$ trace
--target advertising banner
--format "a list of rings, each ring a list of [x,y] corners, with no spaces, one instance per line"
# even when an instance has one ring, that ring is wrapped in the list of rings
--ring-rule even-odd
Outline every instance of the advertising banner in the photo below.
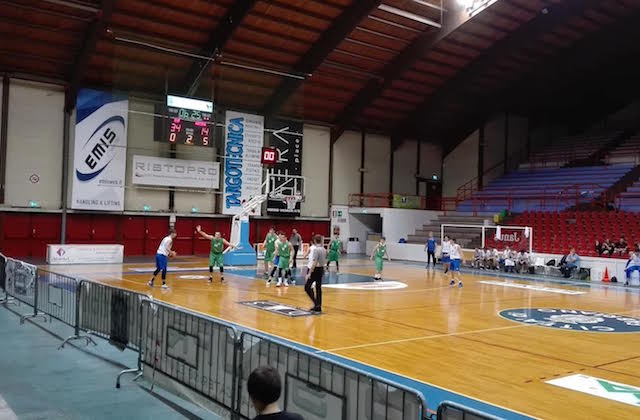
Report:
[[[179,159],[164,158],[148,156],[134,155],[133,157],[132,184],[137,185],[159,186],[193,188],[214,189],[219,189],[219,162],[196,161]]]
[[[84,89],[78,93],[77,106],[77,115],[75,131],[72,194],[71,208],[76,209],[110,211],[124,211],[124,194],[128,117],[128,101],[126,97],[107,92]]]
[[[270,120],[269,125],[272,130],[269,134],[269,145],[276,148],[277,156],[277,160],[273,168],[274,174],[295,175],[302,175],[302,154],[303,132],[303,124],[300,122],[277,120]],[[300,203],[297,203],[294,209],[289,210],[283,201],[269,199],[267,202],[267,213],[271,215],[290,216],[300,216]],[[277,188],[279,184],[287,180],[279,180],[272,188]]]
[[[242,205],[253,197],[262,194],[262,177],[261,152],[264,141],[264,117],[255,115],[230,111],[226,111],[226,130],[223,197],[223,214],[230,214],[234,215],[240,213],[242,209]],[[253,214],[260,215],[261,209],[257,208]]]
[[[52,265],[59,264],[122,264],[123,260],[123,254],[124,246],[116,244],[94,245],[71,245],[49,244],[47,247],[47,254],[46,259],[47,263]]]

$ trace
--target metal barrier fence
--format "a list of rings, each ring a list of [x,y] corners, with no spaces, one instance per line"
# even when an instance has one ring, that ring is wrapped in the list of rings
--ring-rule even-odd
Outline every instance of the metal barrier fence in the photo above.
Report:
[[[110,341],[113,344],[121,348],[127,348],[138,351],[140,340],[140,306],[145,295],[99,283],[94,283],[83,279],[79,284],[78,294],[79,298],[78,329],[92,334]]]
[[[45,270],[39,269],[37,277],[35,282],[37,294],[36,309],[70,326],[75,327],[76,323],[76,312],[78,288],[78,281],[74,278]]]
[[[122,348],[126,347],[138,351],[138,367],[121,372],[115,385],[119,387],[122,374],[137,373],[139,378],[144,368],[151,369],[154,378],[156,371],[223,407],[234,417],[249,419],[257,415],[250,401],[246,385],[250,373],[259,366],[269,365],[277,368],[284,380],[284,390],[280,403],[286,409],[310,418],[342,419],[421,420],[428,418],[426,402],[419,392],[352,367],[346,366],[313,353],[255,333],[239,332],[232,324],[168,304],[151,300],[138,293],[51,272],[0,254],[0,268],[5,268],[0,274],[0,285],[7,295],[33,307],[35,312],[27,317],[48,315],[74,328],[74,335],[63,341],[61,347],[70,340],[83,339],[95,344],[89,335],[81,335],[83,331],[99,336]],[[443,402],[438,409],[438,420],[493,420],[497,418],[451,402]]]
[[[451,401],[443,401],[439,406],[437,412],[437,420],[500,420],[500,418],[492,415],[487,414]]]
[[[246,385],[250,373],[257,367],[267,365],[277,368],[284,380],[285,390],[281,399],[281,406],[306,418],[319,418],[352,420],[367,419],[394,420],[423,419],[427,417],[426,403],[421,394],[413,390],[321,357],[251,333],[243,332],[240,339],[240,353],[238,369],[238,412],[242,418],[252,418],[257,415],[250,401]]]
[[[141,335],[139,358],[139,368],[147,367],[163,374],[182,385],[208,398],[230,411],[234,410],[236,399],[237,350],[239,334],[234,326],[215,319],[167,304],[144,299],[140,305]]]

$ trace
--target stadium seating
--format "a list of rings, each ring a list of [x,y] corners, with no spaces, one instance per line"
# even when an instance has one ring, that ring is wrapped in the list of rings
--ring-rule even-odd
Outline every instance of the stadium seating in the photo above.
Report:
[[[612,164],[615,163],[632,163],[636,164],[640,163],[640,133],[638,133],[628,139],[616,148],[608,153],[607,158],[607,162]]]
[[[506,225],[521,226],[529,226],[533,228],[533,251],[561,254],[566,254],[570,247],[574,246],[579,254],[585,256],[597,256],[594,249],[595,240],[602,241],[607,238],[614,242],[618,241],[620,237],[625,237],[631,249],[636,241],[640,241],[640,218],[635,214],[627,212],[602,211],[566,212],[548,212],[537,211],[533,212],[525,212],[512,220]]]
[[[609,133],[586,134],[562,137],[559,140],[548,146],[543,150],[533,153],[528,163],[521,164],[520,168],[535,167],[558,167],[566,164],[572,161],[585,159],[590,157],[613,139],[620,132],[607,132]]]
[[[518,213],[529,210],[561,211],[575,205],[590,202],[596,199],[630,170],[634,167],[631,163],[605,166],[557,168],[521,169],[506,175],[492,182],[481,191],[476,192],[473,198],[462,201],[457,207],[458,212],[498,212],[506,209]]]
[[[637,181],[633,184],[627,188],[627,190],[619,194],[617,202],[618,208],[621,210],[631,212],[640,212],[640,181]]]

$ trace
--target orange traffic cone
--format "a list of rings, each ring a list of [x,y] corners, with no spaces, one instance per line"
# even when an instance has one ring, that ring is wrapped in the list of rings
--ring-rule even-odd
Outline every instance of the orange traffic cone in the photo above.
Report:
[[[610,280],[608,272],[608,268],[606,266],[605,269],[604,275],[602,279],[602,282],[610,282]]]

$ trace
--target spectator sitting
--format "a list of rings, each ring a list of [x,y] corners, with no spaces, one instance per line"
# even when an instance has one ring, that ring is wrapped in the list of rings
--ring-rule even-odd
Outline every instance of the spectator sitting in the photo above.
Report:
[[[484,268],[484,263],[483,259],[484,254],[482,250],[476,248],[474,252],[473,267],[477,269]]]
[[[635,253],[631,252],[627,261],[625,270],[626,276],[625,286],[629,285],[631,279],[631,275],[633,271],[638,271],[640,274],[640,254]]]
[[[279,410],[278,401],[281,395],[282,387],[280,376],[278,372],[275,368],[268,366],[256,368],[250,375],[247,384],[248,392],[251,400],[258,414],[253,420],[304,420],[302,416]]]
[[[515,270],[515,259],[516,255],[514,251],[512,251],[507,247],[503,255],[505,272],[509,272],[513,273]]]
[[[492,266],[494,270],[499,270],[500,268],[500,255],[499,251],[495,248],[491,251],[491,255],[490,257]]]
[[[485,269],[491,269],[493,268],[492,259],[492,251],[489,249],[483,249],[483,265]]]
[[[615,243],[614,252],[614,253],[619,255],[620,256],[626,255],[628,253],[629,249],[628,244],[625,239],[624,237],[621,237],[619,241]]]
[[[602,253],[603,256],[609,256],[613,255],[614,250],[614,246],[611,242],[609,238],[607,238],[602,245],[603,252]]]
[[[594,249],[596,253],[597,256],[602,256],[604,251],[604,246],[599,240],[595,240],[595,244]]]
[[[569,254],[564,258],[565,262],[560,269],[566,279],[572,276],[573,271],[579,268],[580,259],[579,255],[575,252],[575,248],[571,248]]]
[[[506,246],[501,255],[498,261],[500,268],[504,268],[505,266],[506,259],[510,256],[510,250],[508,246]]]
[[[523,250],[518,253],[517,260],[517,270],[519,273],[528,272],[530,264],[530,258],[529,253]]]

